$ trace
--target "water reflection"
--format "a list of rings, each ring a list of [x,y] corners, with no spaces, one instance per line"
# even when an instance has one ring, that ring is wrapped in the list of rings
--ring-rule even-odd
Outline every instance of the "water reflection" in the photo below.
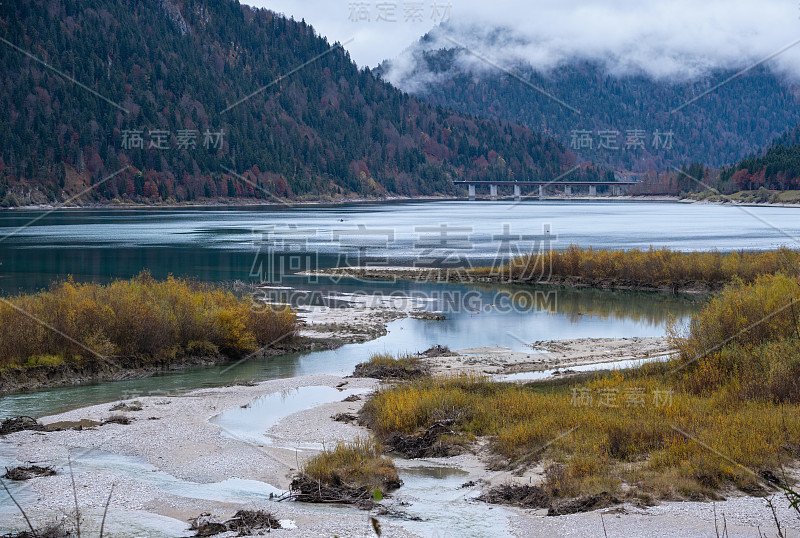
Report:
[[[55,389],[11,395],[0,398],[0,416],[17,415],[42,416],[92,404],[142,396],[175,394],[198,388],[225,385],[242,381],[274,379],[316,374],[350,375],[356,364],[365,360],[374,352],[418,352],[435,345],[446,345],[453,349],[500,345],[516,351],[535,352],[526,344],[541,340],[593,337],[601,338],[662,336],[669,315],[681,319],[695,311],[700,304],[695,300],[664,294],[598,290],[544,289],[555,301],[534,303],[523,309],[518,301],[515,308],[507,309],[487,306],[500,304],[499,296],[509,298],[532,291],[528,286],[509,286],[430,284],[404,281],[364,283],[352,280],[318,283],[298,278],[299,288],[326,296],[360,292],[395,294],[400,297],[428,297],[427,308],[444,310],[448,318],[443,321],[424,321],[407,318],[390,323],[387,335],[365,343],[345,345],[339,349],[261,358],[210,367],[197,367],[179,371],[166,371],[154,377]],[[442,297],[470,298],[452,301]]]
[[[259,446],[274,445],[274,439],[267,434],[267,430],[289,415],[327,403],[340,401],[350,396],[366,394],[370,389],[356,389],[340,390],[326,386],[305,386],[286,391],[258,397],[245,406],[231,408],[212,418],[211,422],[221,427],[223,435],[252,443]],[[290,449],[307,448],[321,449],[323,447],[312,443],[300,444],[295,443]]]
[[[678,295],[663,293],[628,291],[615,291],[586,288],[581,289],[523,286],[503,286],[499,288],[509,293],[513,298],[518,295],[522,295],[521,304],[529,303],[530,287],[545,293],[557,292],[557,299],[544,304],[554,304],[553,311],[567,316],[573,322],[579,322],[581,317],[589,315],[603,320],[610,319],[622,320],[626,319],[655,326],[663,325],[670,315],[680,319],[690,316],[706,300],[706,296]]]

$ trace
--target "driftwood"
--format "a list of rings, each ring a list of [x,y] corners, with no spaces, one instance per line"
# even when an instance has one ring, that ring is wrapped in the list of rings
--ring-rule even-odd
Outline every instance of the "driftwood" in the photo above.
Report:
[[[583,496],[554,503],[549,507],[547,515],[554,516],[572,514],[591,511],[619,504],[622,502],[612,494],[607,492],[603,492],[596,494]]]
[[[28,466],[18,466],[10,468],[6,467],[6,471],[4,478],[21,481],[41,476],[51,476],[56,475],[56,471],[54,467],[50,466],[43,466],[32,465]]]
[[[419,355],[430,358],[444,356],[448,356],[453,354],[449,347],[440,345],[435,345],[430,348],[424,351],[419,353]]]
[[[271,513],[261,510],[239,510],[230,518],[224,519],[215,517],[207,513],[204,513],[190,521],[191,525],[190,529],[196,531],[195,536],[212,536],[227,532],[238,532],[240,536],[252,535],[256,531],[282,528],[279,522]]]
[[[14,532],[0,535],[0,538],[69,538],[73,536],[62,524],[52,524],[39,529],[34,533],[30,531],[26,531]]]
[[[511,485],[505,484],[493,488],[481,495],[477,499],[484,502],[494,504],[503,504],[535,509],[550,508],[551,504],[551,495],[542,487],[535,485]]]
[[[353,373],[353,377],[359,377],[381,379],[414,379],[430,375],[430,368],[426,365],[416,360],[401,360],[394,364],[374,364],[370,362],[361,363],[356,366]]]
[[[144,408],[140,401],[136,400],[129,403],[121,402],[111,407],[109,411],[140,411]]]
[[[43,431],[47,428],[35,419],[29,416],[19,416],[17,417],[10,417],[4,420],[0,424],[0,435],[4,435],[26,430]]]
[[[116,414],[109,417],[102,422],[103,425],[108,424],[114,423],[116,424],[127,425],[131,423],[133,419],[124,415]]]
[[[622,503],[619,499],[607,492],[567,499],[555,500],[549,491],[539,485],[512,485],[508,484],[498,486],[491,489],[476,499],[488,503],[510,505],[530,509],[548,509],[547,516],[557,516],[591,511]]]
[[[328,485],[304,475],[298,475],[291,483],[290,488],[291,492],[277,499],[278,501],[291,500],[313,503],[348,504],[354,504],[366,508],[373,507],[372,499],[373,493],[371,489],[365,486],[355,487],[344,484]]]
[[[429,427],[422,433],[418,435],[410,435],[406,436],[396,432],[388,436],[384,443],[388,450],[398,453],[407,458],[412,459],[435,455],[431,453],[434,449],[434,445],[442,434],[456,434],[448,427],[455,422],[451,419],[447,419],[435,423]]]

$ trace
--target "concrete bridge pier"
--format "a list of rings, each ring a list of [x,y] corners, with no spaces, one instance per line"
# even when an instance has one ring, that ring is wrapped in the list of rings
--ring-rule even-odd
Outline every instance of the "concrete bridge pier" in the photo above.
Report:
[[[514,185],[514,198],[516,201],[520,201],[521,199],[521,190],[519,185]]]
[[[468,186],[469,196],[469,200],[470,200],[474,201],[476,197],[476,189],[475,185],[471,184],[469,185]]]
[[[544,198],[544,189],[542,185],[539,185],[538,188],[538,197],[540,200]]]
[[[592,196],[596,196],[597,194],[595,185],[590,185],[589,188],[589,195]]]
[[[496,198],[497,196],[497,185],[495,184],[491,184],[490,187],[490,195],[492,198]]]
[[[570,185],[565,185],[565,194],[566,196],[570,196],[572,193],[572,186]]]

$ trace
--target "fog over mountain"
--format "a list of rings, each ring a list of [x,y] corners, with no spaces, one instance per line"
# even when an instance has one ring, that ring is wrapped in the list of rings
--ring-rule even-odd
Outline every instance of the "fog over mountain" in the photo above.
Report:
[[[413,54],[420,50],[465,48],[456,59],[459,70],[480,73],[497,70],[491,63],[507,68],[523,65],[546,72],[572,61],[588,61],[604,65],[608,73],[614,75],[646,75],[653,78],[684,82],[701,78],[719,69],[744,69],[762,61],[773,70],[794,80],[800,79],[800,23],[797,4],[769,0],[765,2],[711,2],[703,4],[681,1],[670,3],[644,2],[615,2],[604,5],[517,6],[524,15],[516,18],[484,7],[479,17],[456,17],[431,31],[425,38],[393,58],[391,70],[384,74],[386,79],[408,91],[417,91],[421,84],[428,85],[436,81],[434,75],[419,70]]]
[[[653,77],[698,77],[713,69],[744,67],[775,53],[800,38],[800,5],[790,0],[711,0],[703,2],[680,0],[670,2],[621,0],[598,0],[576,3],[567,2],[510,0],[501,2],[470,0],[425,0],[420,18],[406,20],[405,2],[359,1],[369,18],[353,16],[353,2],[321,0],[253,0],[253,4],[306,20],[331,40],[355,39],[346,47],[357,64],[373,66],[385,59],[394,59],[394,70],[386,78],[405,86],[413,82],[403,76],[408,66],[399,61],[402,51],[416,42],[419,37],[441,23],[446,27],[433,32],[433,39],[425,45],[432,48],[452,48],[454,44],[442,39],[444,30],[454,38],[505,66],[521,62],[547,70],[567,60],[577,59],[605,62],[611,72],[618,73],[642,70]],[[800,76],[800,47],[795,47],[776,56],[770,66]],[[379,20],[378,4],[395,5],[395,22]],[[480,69],[487,67],[465,54],[463,61]]]
[[[431,103],[466,113],[518,122],[532,129],[556,137],[585,160],[618,169],[639,172],[670,169],[688,162],[702,162],[710,166],[726,166],[762,150],[770,141],[800,123],[800,25],[798,5],[769,1],[762,3],[745,2],[693,4],[685,1],[669,4],[621,2],[574,5],[532,4],[518,7],[518,17],[511,16],[507,5],[493,9],[476,4],[466,17],[463,4],[450,21],[440,24],[392,59],[382,62],[376,71],[394,85]],[[660,143],[664,131],[673,136],[667,145]]]

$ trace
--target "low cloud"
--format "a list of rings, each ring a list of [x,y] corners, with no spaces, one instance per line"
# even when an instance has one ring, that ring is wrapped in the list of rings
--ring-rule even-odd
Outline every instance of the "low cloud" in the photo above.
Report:
[[[572,4],[508,2],[496,9],[476,1],[467,17],[462,6],[452,21],[433,30],[425,41],[411,46],[393,60],[391,70],[385,75],[388,80],[412,92],[435,81],[437,76],[420,68],[417,56],[421,50],[455,49],[454,40],[496,64],[509,68],[528,65],[545,72],[575,59],[600,63],[612,74],[644,73],[657,79],[690,80],[701,77],[716,69],[743,69],[773,55],[764,65],[800,80],[800,5],[785,1],[717,0],[701,3],[684,0],[671,2],[638,2],[620,1]],[[462,52],[455,59],[459,68],[479,73],[496,69],[473,54]]]
[[[745,68],[800,38],[800,5],[790,0],[676,0],[669,2],[650,0],[602,0],[578,2],[548,1],[423,0],[424,12],[419,20],[404,20],[406,0],[364,0],[357,2],[338,0],[252,0],[253,4],[304,19],[332,41],[344,41],[355,36],[355,40],[347,47],[355,61],[361,65],[374,66],[384,59],[392,59],[394,64],[389,80],[411,82],[408,76],[414,68],[412,52],[420,47],[416,42],[422,34],[432,30],[433,39],[424,48],[455,48],[452,43],[444,39],[444,33],[504,66],[526,64],[545,70],[576,58],[601,62],[613,73],[644,72],[654,77],[697,78],[716,68]],[[772,68],[800,77],[800,44],[766,62]],[[396,6],[396,22],[378,21],[378,4]],[[445,25],[431,17],[434,5],[449,6]],[[353,9],[357,4],[369,11],[370,20],[354,20]],[[475,70],[485,68],[472,56],[463,56],[458,60]],[[417,82],[425,82],[426,73],[416,73]]]

